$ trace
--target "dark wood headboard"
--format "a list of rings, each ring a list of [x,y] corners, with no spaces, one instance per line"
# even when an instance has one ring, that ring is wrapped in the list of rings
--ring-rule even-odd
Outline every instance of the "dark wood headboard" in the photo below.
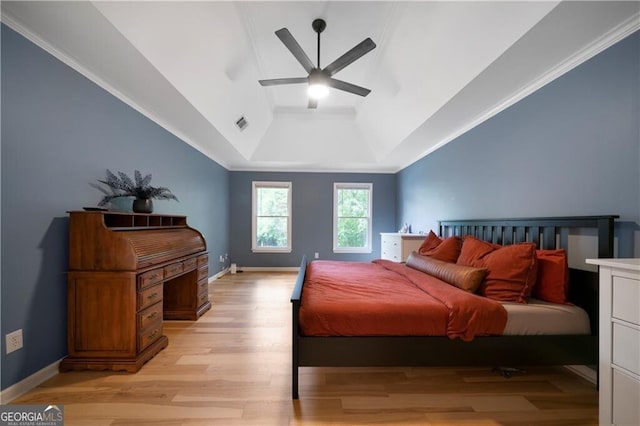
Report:
[[[522,242],[534,242],[539,248],[546,249],[564,248],[562,240],[557,238],[563,229],[580,228],[596,228],[598,235],[598,258],[612,258],[614,253],[613,243],[614,231],[614,220],[620,216],[614,215],[607,216],[587,216],[544,218],[532,218],[453,220],[447,220],[439,221],[439,235],[445,237],[454,235],[461,236],[471,235],[479,239],[499,244],[510,244]]]
[[[561,237],[561,233],[573,228],[597,228],[598,246],[598,258],[614,258],[614,220],[620,216],[614,215],[588,216],[541,218],[483,219],[461,220],[447,220],[439,221],[439,233],[441,237],[456,236],[463,237],[469,235],[485,241],[504,245],[525,242],[535,242],[538,248],[547,249],[563,248],[568,251],[567,239]],[[597,335],[598,319],[598,278],[596,273],[570,268],[570,283],[581,283],[569,287],[569,300],[587,311],[590,318],[592,333]]]

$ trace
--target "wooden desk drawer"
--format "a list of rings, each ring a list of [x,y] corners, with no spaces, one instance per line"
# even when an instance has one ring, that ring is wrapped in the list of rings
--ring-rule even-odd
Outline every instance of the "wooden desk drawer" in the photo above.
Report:
[[[152,324],[157,321],[162,319],[163,309],[162,303],[157,303],[145,309],[137,314],[137,322],[138,330],[143,330],[147,328]]]
[[[183,266],[182,262],[178,262],[164,267],[164,278],[166,279],[177,275],[183,272]]]
[[[625,325],[614,323],[612,332],[613,342],[613,363],[640,376],[640,331],[631,327]]]
[[[138,278],[138,289],[140,290],[162,281],[164,277],[164,273],[163,269],[159,268],[159,269],[152,270],[139,275]]]
[[[197,306],[201,306],[202,305],[208,301],[208,293],[204,293],[206,294],[202,294],[198,295],[198,301]]]
[[[199,268],[198,271],[197,280],[199,281],[206,278],[208,279],[208,268],[206,265],[205,267]]]
[[[640,326],[640,310],[638,310],[638,302],[640,299],[640,281],[629,278],[614,276],[612,286],[613,297],[612,316],[615,318],[630,322]]]
[[[204,294],[208,294],[208,279],[205,278],[198,281],[197,286],[197,294],[200,295]]]
[[[163,284],[158,284],[148,288],[138,293],[137,304],[137,310],[139,311],[157,302],[162,301],[163,297]]]
[[[186,260],[182,262],[183,267],[182,268],[183,272],[187,272],[196,268],[197,264],[197,258],[194,257]]]
[[[138,347],[139,345],[138,351],[142,350],[162,336],[163,327],[162,326],[162,321],[160,320],[156,325],[149,328],[143,331],[138,333]]]
[[[202,255],[200,255],[197,259],[197,263],[198,267],[205,265],[208,265],[208,255],[206,254]]]

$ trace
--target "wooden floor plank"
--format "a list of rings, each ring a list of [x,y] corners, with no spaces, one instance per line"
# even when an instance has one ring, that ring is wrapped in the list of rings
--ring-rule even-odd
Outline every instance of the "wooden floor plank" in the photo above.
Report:
[[[295,273],[243,273],[225,276],[210,285],[211,310],[197,321],[165,321],[164,329],[170,345],[150,361],[136,374],[101,372],[71,372],[59,374],[16,400],[12,404],[59,404],[65,407],[65,425],[97,426],[150,425],[158,426],[273,425],[344,425],[367,424],[420,425],[597,425],[598,405],[596,386],[562,368],[533,368],[507,379],[489,369],[468,367],[448,368],[363,367],[359,368],[309,367],[300,369],[300,401],[291,401],[290,293],[295,281]]]

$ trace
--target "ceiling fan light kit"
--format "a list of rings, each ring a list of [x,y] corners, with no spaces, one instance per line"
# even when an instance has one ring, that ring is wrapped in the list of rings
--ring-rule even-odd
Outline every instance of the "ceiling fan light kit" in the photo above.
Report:
[[[327,85],[327,78],[323,75],[322,71],[317,68],[312,70],[308,78],[309,83],[308,92],[307,90],[309,96],[314,99],[321,99],[327,96],[329,92],[329,89]]]
[[[308,73],[308,77],[286,78],[259,80],[261,86],[266,86],[307,83],[309,99],[308,108],[317,108],[317,100],[327,96],[330,87],[364,97],[369,94],[370,90],[353,84],[332,78],[332,76],[376,47],[375,43],[369,38],[364,40],[323,69],[320,68],[320,35],[326,27],[326,22],[322,19],[315,19],[312,24],[312,28],[317,34],[317,66],[315,66],[289,31],[285,28],[275,31],[276,35],[289,50]]]

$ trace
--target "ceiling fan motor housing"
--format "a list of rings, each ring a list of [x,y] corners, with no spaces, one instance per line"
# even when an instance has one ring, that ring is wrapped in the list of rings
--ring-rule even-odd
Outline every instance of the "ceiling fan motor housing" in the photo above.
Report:
[[[319,68],[314,68],[310,73],[308,79],[309,79],[309,83],[310,85],[315,84],[326,84],[327,78],[328,77],[325,72],[324,72]]]
[[[320,18],[316,19],[312,22],[312,27],[315,32],[318,33],[318,34],[323,32],[326,27],[326,22],[322,19],[318,19]]]

